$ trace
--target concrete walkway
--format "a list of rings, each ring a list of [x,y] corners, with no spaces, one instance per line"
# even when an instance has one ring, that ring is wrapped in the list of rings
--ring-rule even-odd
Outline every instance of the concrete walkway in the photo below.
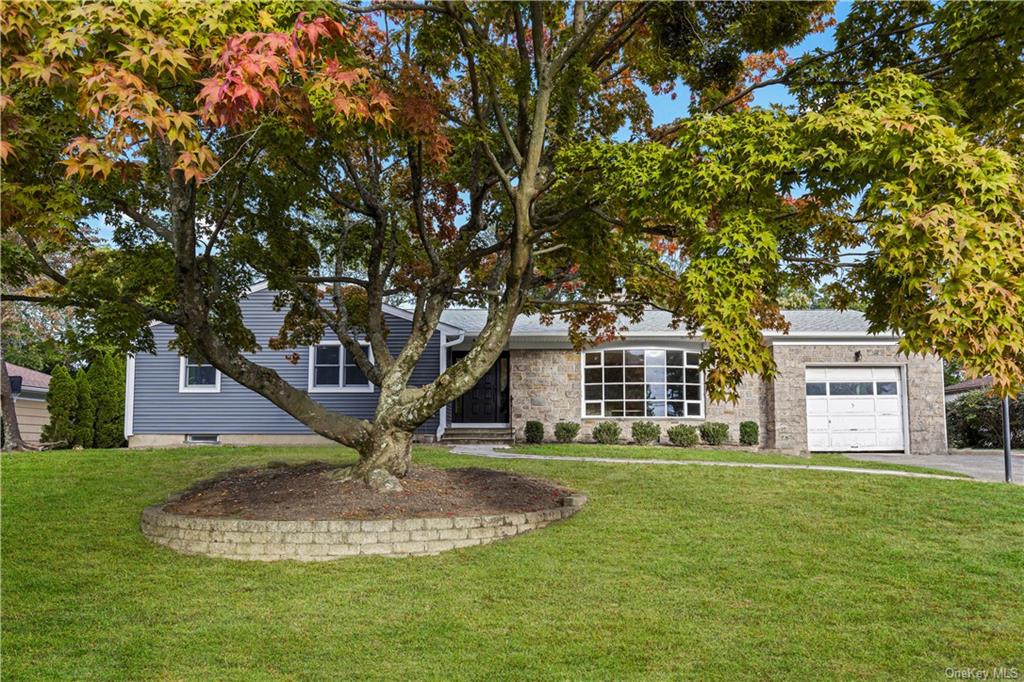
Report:
[[[720,461],[643,459],[600,457],[582,457],[551,455],[537,455],[500,452],[499,449],[507,449],[507,446],[478,445],[457,445],[452,447],[451,452],[456,454],[497,459],[556,461],[640,465],[702,466],[723,467],[823,471],[912,478],[921,478],[969,482],[976,482],[984,480],[942,475],[894,470],[833,466],[762,463],[748,463]],[[914,464],[925,465],[915,459]]]
[[[965,474],[980,480],[1004,482],[1005,478],[1003,452],[989,451],[976,454],[918,455],[858,453],[854,458],[859,460],[921,466]],[[1012,458],[1014,482],[1024,486],[1024,454],[1013,454]]]

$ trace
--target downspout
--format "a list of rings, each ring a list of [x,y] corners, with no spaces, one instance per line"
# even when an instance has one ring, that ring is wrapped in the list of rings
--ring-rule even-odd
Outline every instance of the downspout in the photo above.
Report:
[[[443,375],[447,368],[447,363],[448,349],[455,345],[462,343],[465,338],[465,332],[461,332],[454,340],[448,340],[447,334],[442,332],[440,337],[441,341],[439,352],[439,376]],[[440,441],[446,429],[447,409],[447,403],[439,409],[439,422],[436,434],[436,441]]]

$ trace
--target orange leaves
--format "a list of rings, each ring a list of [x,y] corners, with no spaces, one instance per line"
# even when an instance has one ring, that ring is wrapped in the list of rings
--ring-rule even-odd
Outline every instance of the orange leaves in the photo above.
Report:
[[[201,146],[193,151],[186,150],[180,154],[173,167],[174,169],[182,171],[186,182],[192,181],[201,182],[219,167],[216,159],[209,147]]]
[[[390,98],[379,88],[368,84],[369,72],[366,68],[343,65],[337,56],[338,50],[349,47],[349,31],[341,24],[327,17],[317,17],[309,22],[303,12],[298,18],[292,32],[248,32],[229,39],[216,62],[214,76],[200,81],[203,87],[197,98],[205,119],[214,123],[232,126],[242,125],[259,112],[284,112],[295,108],[295,90],[287,97],[282,97],[282,89],[296,83],[304,84],[315,101],[328,105],[333,118],[367,120],[383,125],[390,122]]]

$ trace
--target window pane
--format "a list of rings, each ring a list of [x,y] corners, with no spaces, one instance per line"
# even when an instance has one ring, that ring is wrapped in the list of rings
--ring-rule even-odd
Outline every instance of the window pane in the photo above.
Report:
[[[825,391],[826,384],[822,382],[813,382],[806,384],[806,395],[813,396],[826,395],[826,389]]]
[[[699,402],[688,402],[687,405],[687,416],[700,416],[701,410],[701,406]]]
[[[601,416],[601,403],[586,403],[585,408],[585,414],[589,416]]]
[[[623,380],[623,368],[619,367],[613,368],[604,368],[604,380],[608,383],[621,383]]]
[[[643,367],[627,367],[625,371],[625,381],[631,383],[640,383],[644,382],[645,373]]]
[[[602,397],[602,386],[598,384],[585,385],[585,400],[600,400]]]
[[[605,416],[610,416],[615,417],[624,415],[624,407],[622,402],[618,401],[613,402],[605,401],[604,406]]]
[[[666,354],[664,350],[649,350],[645,352],[646,363],[648,366],[655,365],[664,365],[666,360]]]
[[[656,367],[648,366],[646,369],[646,381],[649,383],[664,383],[665,381],[666,371],[664,367]]]
[[[644,384],[627,384],[625,387],[625,398],[631,400],[642,399],[645,397]]]
[[[684,355],[683,351],[673,351],[669,350],[671,351],[667,351],[667,364],[671,366],[682,366],[684,363]]]
[[[670,383],[682,383],[684,380],[684,370],[681,368],[668,367],[667,372],[667,381]]]
[[[345,364],[345,386],[366,386],[370,384],[364,372],[359,368],[353,364]]]
[[[605,393],[604,397],[607,399],[618,400],[622,400],[624,396],[623,391],[623,386],[620,384],[605,384]]]
[[[585,376],[585,382],[589,384],[597,384],[601,383],[602,377],[601,373],[601,369],[591,369],[587,368],[589,369],[585,369],[584,378]]]
[[[315,368],[314,386],[339,386],[339,381],[340,371],[337,366],[319,366]]]
[[[589,352],[585,354],[585,365],[601,365],[601,352]]]
[[[681,417],[685,415],[685,405],[681,402],[667,402],[667,416],[674,417]]]
[[[701,399],[700,388],[698,385],[687,385],[686,390],[686,396],[685,396],[687,400],[695,400],[699,401]]]
[[[699,366],[699,353],[687,352],[686,355],[686,361],[687,366],[691,366],[695,367]]]
[[[665,385],[660,383],[656,384],[646,384],[646,398],[649,400],[665,400]]]
[[[640,350],[627,350],[625,353],[625,364],[633,366],[644,366],[644,351]]]
[[[700,375],[699,370],[695,369],[685,369],[685,379],[686,383],[699,384],[700,380]]]
[[[615,350],[613,351],[604,351],[604,362],[605,366],[623,366],[623,351],[619,350]]]
[[[870,382],[830,382],[829,387],[830,395],[873,395],[874,384]]]
[[[340,346],[333,345],[329,346],[316,346],[316,365],[338,365],[340,361]]]
[[[659,401],[646,402],[647,408],[647,416],[654,417],[662,417],[666,416],[666,403]]]
[[[897,395],[897,382],[877,382],[877,395]]]
[[[667,386],[667,398],[670,400],[684,400],[686,396],[684,394],[684,386],[680,385],[673,385],[671,384]]]
[[[194,365],[187,368],[186,384],[190,386],[214,386],[216,383],[216,372],[215,368],[209,365]]]
[[[645,403],[642,401],[627,401],[625,404],[625,412],[626,416],[645,416]]]

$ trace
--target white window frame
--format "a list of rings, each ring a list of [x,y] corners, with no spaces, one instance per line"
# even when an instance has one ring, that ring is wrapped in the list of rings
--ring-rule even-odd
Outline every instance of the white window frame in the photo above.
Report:
[[[187,385],[187,364],[188,358],[182,354],[179,358],[179,393],[219,393],[221,390],[221,372],[215,368],[215,383],[212,385]]]
[[[603,379],[604,359],[604,351],[642,351],[645,355],[644,369],[646,379],[646,351],[659,351],[667,353],[671,351],[680,351],[686,353],[700,353],[702,349],[694,347],[646,346],[623,346],[607,348],[593,348],[581,351],[579,360],[580,364],[580,419],[647,420],[674,421],[701,421],[705,419],[706,409],[704,373],[698,369],[699,375],[700,413],[696,415],[652,416],[612,416],[604,414],[605,407],[603,398],[599,401],[586,399],[586,353],[602,353],[602,364],[598,367],[602,368],[602,388],[605,384]],[[601,410],[601,415],[588,415],[585,410],[588,404],[600,404]],[[692,403],[692,400],[670,401],[666,399],[665,402],[675,402]],[[683,364],[685,369],[692,369],[693,366]],[[590,366],[591,370],[596,367]],[[644,403],[648,402],[645,397]]]
[[[316,393],[373,393],[377,387],[368,379],[367,385],[345,385],[345,374],[344,369],[346,362],[348,351],[339,340],[325,341],[309,346],[308,353],[308,375],[307,392],[311,394]],[[339,346],[339,386],[315,386],[315,369],[316,365],[315,358],[316,348],[325,346]],[[357,342],[366,349],[368,360],[373,363],[372,349],[367,342],[361,340]]]

